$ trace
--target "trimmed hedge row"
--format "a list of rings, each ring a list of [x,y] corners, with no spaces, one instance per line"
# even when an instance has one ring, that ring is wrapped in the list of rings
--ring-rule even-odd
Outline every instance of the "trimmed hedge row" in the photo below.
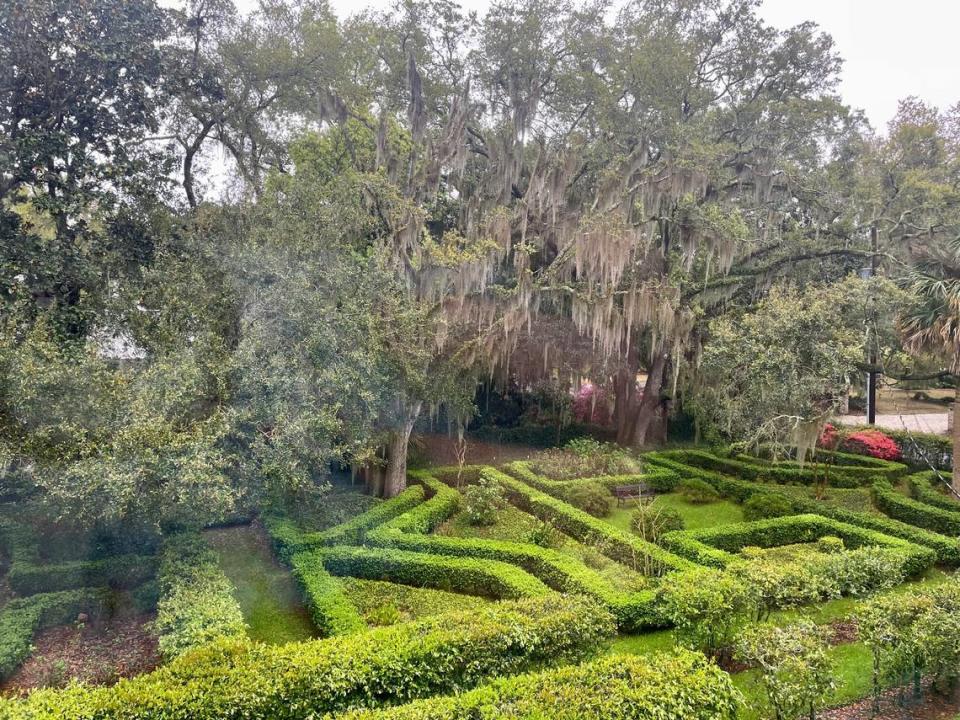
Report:
[[[380,503],[346,522],[323,531],[315,532],[305,532],[294,522],[287,518],[275,515],[264,516],[263,522],[271,538],[276,555],[286,562],[296,553],[326,546],[360,543],[366,531],[382,524],[423,502],[425,498],[424,489],[420,486],[411,486],[395,497]]]
[[[613,612],[621,629],[630,630],[661,626],[662,622],[653,609],[653,592],[624,593],[614,589],[603,576],[576,559],[555,550],[531,544],[489,539],[472,539],[424,534],[429,532],[455,512],[458,493],[426,473],[418,473],[417,478],[435,495],[421,505],[367,533],[366,542],[377,546],[437,555],[474,558],[497,561],[520,567],[550,587],[561,592],[585,594],[601,601]]]
[[[662,720],[666,718],[682,718],[686,720],[721,720],[735,716],[739,696],[729,675],[700,653],[682,650],[669,654],[659,654],[645,658],[629,655],[613,655],[586,664],[504,679],[461,695],[424,700],[393,708],[353,712],[342,716],[341,720],[460,720],[467,717],[477,720],[550,718],[554,720],[580,720],[587,717],[602,720]]]
[[[532,468],[531,461],[516,461],[503,466],[505,471],[535,488],[561,499],[568,490],[580,485],[601,485],[612,491],[616,487],[622,485],[635,485],[639,483],[643,483],[652,488],[657,490],[661,473],[655,472],[649,472],[619,475],[609,475],[563,480],[557,480],[538,474]]]
[[[164,543],[158,578],[160,596],[157,607],[158,613],[155,626],[159,636],[159,649],[166,658],[172,658],[218,638],[246,638],[246,627],[241,610],[233,594],[233,586],[221,570],[217,555],[198,535],[191,533],[180,533],[168,537]]]
[[[24,701],[5,701],[0,711],[25,720],[219,720],[230,717],[248,720],[300,720],[355,708],[372,707],[467,689],[495,675],[513,674],[546,664],[577,661],[596,651],[615,631],[612,616],[601,607],[582,598],[552,595],[534,600],[502,603],[460,613],[452,613],[344,637],[275,646],[263,644],[222,640],[182,656],[154,672],[101,688],[74,686],[62,691],[40,690]]]
[[[133,588],[151,579],[156,573],[158,561],[155,556],[122,555],[93,561],[76,561],[48,564],[34,564],[15,560],[8,570],[8,580],[11,588],[20,595],[28,595],[89,587],[109,586],[115,588]]]
[[[650,562],[655,575],[675,570],[691,569],[693,565],[688,561],[654,544],[622,531],[595,517],[545,493],[530,487],[521,481],[492,468],[486,468],[483,472],[487,478],[502,485],[510,501],[542,520],[549,520],[560,530],[583,542],[597,545],[601,552],[616,560],[629,565],[639,562]]]
[[[301,592],[314,624],[324,636],[346,635],[365,630],[366,625],[356,608],[344,592],[339,581],[330,574],[324,566],[322,554],[315,552],[307,551],[293,555],[290,561],[292,573],[300,588]]]
[[[809,513],[821,515],[853,525],[873,530],[935,550],[940,562],[955,566],[960,565],[960,540],[937,533],[888,517],[838,508],[812,499],[800,498],[780,492],[775,485],[745,481],[686,465],[673,459],[672,451],[651,452],[644,456],[647,460],[675,473],[674,482],[686,477],[695,477],[710,483],[723,495],[742,503],[755,493],[777,494],[787,498],[798,513]]]
[[[706,451],[690,449],[668,451],[671,457],[687,465],[756,481],[768,480],[783,484],[812,484],[816,482],[819,473],[825,469],[822,465],[816,470],[808,463],[801,467],[795,462],[771,464],[757,458],[755,462],[746,462],[738,459],[721,457]],[[887,468],[852,466],[831,466],[829,470],[829,481],[834,487],[847,488],[870,486],[878,477],[893,478],[907,471],[907,467],[901,464],[885,461],[877,461],[885,463]]]
[[[6,679],[22,664],[32,651],[31,643],[34,635],[38,630],[74,621],[81,612],[93,617],[102,613],[111,603],[111,591],[106,588],[85,588],[57,592],[36,594],[29,597],[10,600],[0,611],[0,680]]]
[[[895,490],[888,482],[878,481],[873,485],[873,496],[876,506],[889,516],[916,526],[954,537],[960,535],[960,512],[945,509],[910,498]]]
[[[505,599],[517,599],[541,596],[550,592],[549,588],[536,578],[519,568],[502,562],[463,557],[442,556],[384,548],[338,546],[315,551],[321,558],[325,568],[334,575],[382,580],[419,587],[427,586],[466,594]]]
[[[950,470],[952,466],[953,444],[952,438],[938,435],[901,430],[895,430],[884,428],[882,432],[893,439],[899,447],[905,461],[920,467],[928,467],[929,463],[941,470]],[[863,425],[859,426],[843,426],[843,434],[867,430],[877,430],[876,426]]]
[[[914,499],[926,504],[950,511],[960,513],[960,500],[953,496],[939,492],[935,486],[942,486],[942,482],[938,477],[938,473],[934,471],[926,471],[908,476],[907,481]]]
[[[679,554],[705,565],[724,567],[735,557],[731,555],[747,546],[767,548],[799,543],[813,542],[825,536],[840,537],[848,548],[878,546],[893,549],[904,555],[904,572],[910,575],[920,574],[936,561],[936,554],[933,550],[872,530],[862,528],[819,515],[805,514],[725,525],[693,531],[675,531],[664,536],[664,544]]]

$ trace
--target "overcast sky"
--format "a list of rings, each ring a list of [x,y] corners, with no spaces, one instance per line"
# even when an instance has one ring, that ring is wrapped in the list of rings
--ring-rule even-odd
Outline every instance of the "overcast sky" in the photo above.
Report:
[[[845,62],[841,90],[847,104],[864,109],[875,128],[883,131],[896,110],[898,100],[913,94],[943,109],[960,102],[960,58],[957,35],[960,30],[960,0],[765,0],[760,13],[768,22],[783,29],[806,20],[813,20],[832,35]],[[392,0],[329,0],[341,18],[367,5],[384,7],[392,4]],[[460,0],[465,7],[481,11],[489,5],[489,0]],[[242,10],[254,7],[257,0],[234,0]]]

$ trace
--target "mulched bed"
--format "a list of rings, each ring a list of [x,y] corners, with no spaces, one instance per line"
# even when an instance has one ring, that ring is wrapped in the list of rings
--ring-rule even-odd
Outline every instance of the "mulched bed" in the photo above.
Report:
[[[894,689],[884,693],[881,698],[880,713],[875,716],[872,712],[872,699],[867,699],[851,705],[824,711],[818,714],[819,720],[954,720],[960,712],[960,703],[932,692],[931,688],[927,686],[924,690],[924,697],[919,703],[902,708],[897,705],[898,690]],[[910,697],[910,689],[906,689],[906,697]]]
[[[830,635],[828,640],[831,645],[837,645],[851,643],[857,641],[858,637],[858,626],[854,619],[847,618],[833,621],[829,623]]]
[[[466,464],[480,464],[497,465],[517,460],[528,459],[542,449],[529,446],[490,442],[473,439],[468,437],[466,451]],[[417,434],[412,439],[412,443],[416,446],[423,457],[432,465],[457,465],[457,457],[455,449],[456,442],[454,438],[441,434]]]
[[[134,676],[155,669],[160,663],[156,636],[149,631],[149,623],[155,618],[155,614],[127,614],[94,622],[54,627],[39,632],[34,638],[34,652],[15,674],[0,686],[0,692],[6,695],[21,695],[34,688],[65,685],[72,677],[89,684],[105,685],[114,683],[121,678]]]

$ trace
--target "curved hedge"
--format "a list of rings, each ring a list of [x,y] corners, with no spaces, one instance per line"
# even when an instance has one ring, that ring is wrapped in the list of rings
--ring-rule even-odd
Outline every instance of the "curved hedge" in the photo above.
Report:
[[[873,496],[875,505],[889,516],[912,525],[955,537],[960,535],[960,511],[952,511],[912,499],[895,490],[888,482],[878,481],[873,485]]]
[[[543,520],[549,520],[559,529],[577,539],[592,545],[597,545],[599,550],[613,559],[629,565],[639,562],[649,562],[653,568],[653,575],[671,571],[689,569],[693,567],[690,562],[652,543],[647,542],[631,534],[624,532],[597,518],[541,491],[534,489],[523,482],[492,468],[487,468],[483,472],[488,478],[502,486],[512,503]]]
[[[782,484],[814,484],[826,467],[822,465],[815,467],[810,463],[805,463],[802,467],[797,462],[771,463],[757,457],[751,463],[735,458],[721,457],[703,450],[685,449],[648,454],[646,458],[656,462],[656,456],[664,457],[686,465],[756,481],[767,480]],[[829,483],[836,488],[868,487],[878,478],[895,478],[906,472],[908,467],[899,463],[873,459],[882,466],[865,466],[835,465],[829,466]]]
[[[287,562],[295,553],[327,546],[360,543],[366,531],[382,524],[423,502],[426,496],[423,487],[416,485],[408,488],[394,498],[385,501],[341,524],[323,531],[311,532],[302,530],[293,520],[273,514],[264,517],[263,522],[271,538],[274,550],[278,557]]]
[[[443,556],[384,548],[338,546],[312,552],[321,557],[325,568],[333,575],[382,580],[421,587],[431,587],[474,595],[505,599],[516,599],[540,596],[550,592],[549,588],[536,578],[516,566],[501,562],[464,557]]]
[[[926,471],[908,476],[907,481],[913,497],[919,502],[953,512],[960,513],[960,499],[940,492],[935,487],[942,487],[943,483],[936,471]]]
[[[604,608],[580,598],[551,595],[540,599],[503,603],[337,638],[276,646],[247,642],[219,641],[182,656],[154,672],[100,688],[74,686],[64,690],[38,690],[25,701],[0,701],[0,715],[31,720],[219,720],[230,718],[249,720],[300,720],[355,708],[372,707],[467,689],[495,675],[515,674],[539,665],[577,661],[596,651],[614,632],[613,618]]]
[[[322,554],[308,551],[295,554],[289,559],[292,573],[299,586],[306,605],[314,624],[324,636],[345,635],[366,630],[366,625],[356,608],[343,591],[341,584],[324,567]]]
[[[813,542],[825,536],[840,537],[848,548],[878,546],[893,549],[903,554],[905,573],[915,575],[929,568],[936,561],[936,554],[933,550],[872,530],[851,525],[819,515],[804,514],[731,524],[691,531],[676,531],[664,535],[664,544],[675,552],[702,564],[717,567],[725,567],[735,557],[731,555],[747,546],[768,548],[792,544]]]
[[[775,493],[787,498],[798,513],[817,514],[856,526],[874,530],[935,550],[939,561],[954,566],[960,565],[960,541],[955,537],[950,537],[886,516],[843,509],[812,499],[783,494],[775,485],[741,480],[717,473],[686,465],[674,459],[671,451],[650,452],[645,457],[648,461],[674,473],[674,482],[678,483],[682,477],[695,477],[710,483],[723,495],[734,499],[741,503],[758,493],[770,494]]]
[[[516,461],[502,466],[505,471],[535,488],[560,499],[565,499],[565,494],[572,488],[583,485],[601,485],[611,490],[620,485],[634,485],[642,483],[655,490],[661,490],[661,480],[665,474],[657,471],[619,475],[609,475],[563,480],[556,480],[539,474],[532,470],[532,461]]]
[[[393,708],[354,712],[341,716],[342,720],[460,720],[467,717],[476,720],[530,720],[534,718],[550,718],[554,720],[663,720],[668,717],[689,720],[721,720],[735,716],[739,695],[729,676],[702,654],[682,650],[669,654],[658,654],[645,658],[629,655],[614,655],[581,665],[504,679],[461,695],[424,700]]]

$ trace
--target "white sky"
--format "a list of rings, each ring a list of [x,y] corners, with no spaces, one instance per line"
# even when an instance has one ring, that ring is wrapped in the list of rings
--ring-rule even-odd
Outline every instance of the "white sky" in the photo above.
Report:
[[[785,28],[806,20],[813,20],[832,36],[845,63],[842,76],[841,93],[848,104],[863,109],[876,129],[883,130],[896,111],[897,101],[912,94],[943,109],[960,102],[960,50],[957,36],[960,31],[960,0],[777,0],[764,0],[760,15],[773,26]],[[391,0],[374,0],[370,3],[356,0],[331,0],[332,7],[342,17],[369,4],[388,6]],[[481,11],[489,4],[488,0],[461,0],[465,7]],[[239,5],[253,4],[253,0],[238,0]]]

